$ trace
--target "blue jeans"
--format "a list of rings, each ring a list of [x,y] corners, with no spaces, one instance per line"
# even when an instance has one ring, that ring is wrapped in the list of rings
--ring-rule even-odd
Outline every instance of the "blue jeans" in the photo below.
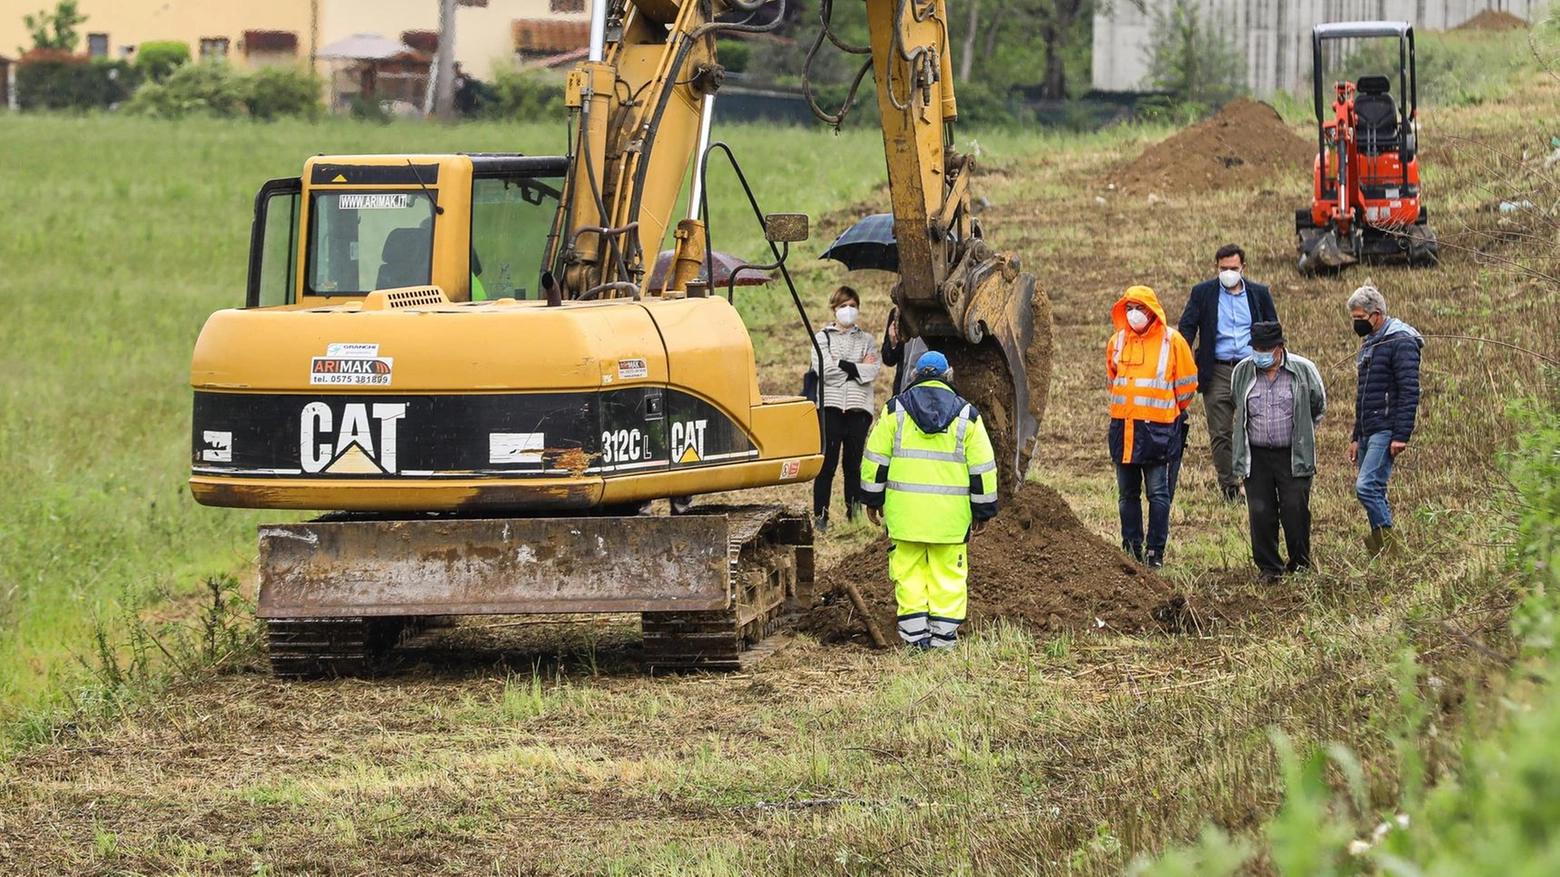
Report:
[[[1117,464],[1118,507],[1124,548],[1135,553],[1145,542],[1141,496],[1146,492],[1149,510],[1146,548],[1162,557],[1168,538],[1171,497],[1167,464],[1151,465]]]
[[[1393,523],[1391,511],[1386,496],[1387,485],[1394,463],[1390,450],[1392,435],[1391,431],[1380,431],[1363,438],[1358,444],[1358,473],[1355,487],[1357,498],[1365,510],[1371,528],[1391,527]]]

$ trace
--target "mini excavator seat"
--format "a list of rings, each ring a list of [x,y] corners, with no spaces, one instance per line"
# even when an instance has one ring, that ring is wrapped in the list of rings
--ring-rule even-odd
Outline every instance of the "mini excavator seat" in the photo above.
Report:
[[[1367,75],[1359,78],[1354,105],[1357,118],[1356,135],[1360,150],[1363,154],[1374,156],[1399,150],[1399,119],[1396,105],[1390,93],[1390,81],[1386,75]]]

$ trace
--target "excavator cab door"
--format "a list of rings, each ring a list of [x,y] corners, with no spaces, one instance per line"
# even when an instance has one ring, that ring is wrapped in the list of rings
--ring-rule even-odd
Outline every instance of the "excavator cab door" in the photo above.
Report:
[[[297,264],[302,187],[301,177],[272,179],[263,185],[256,196],[252,228],[246,302],[248,308],[288,305],[296,302]]]

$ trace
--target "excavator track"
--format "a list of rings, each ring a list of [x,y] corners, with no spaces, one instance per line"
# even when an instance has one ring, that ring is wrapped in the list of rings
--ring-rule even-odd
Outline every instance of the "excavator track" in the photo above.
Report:
[[[781,627],[788,608],[810,598],[813,578],[812,529],[808,517],[779,507],[709,507],[696,509],[695,514],[725,514],[729,520],[728,557],[733,606],[724,610],[680,612],[644,612],[642,616],[644,661],[652,673],[699,671],[729,671],[741,669],[743,653]]]
[[[298,525],[269,525],[262,528],[260,614],[266,620],[272,667],[277,676],[297,678],[370,674],[394,648],[432,623],[462,615],[638,612],[642,616],[644,663],[651,673],[686,670],[732,670],[741,667],[743,652],[778,629],[789,606],[810,598],[813,569],[811,520],[806,514],[771,506],[709,506],[670,516],[608,516],[538,519],[368,521],[334,518]],[[406,614],[377,615],[393,605]]]
[[[407,637],[419,632],[429,620],[423,617],[377,617],[267,619],[266,628],[271,667],[275,676],[289,678],[314,678],[340,676],[359,676],[371,672],[392,648]]]

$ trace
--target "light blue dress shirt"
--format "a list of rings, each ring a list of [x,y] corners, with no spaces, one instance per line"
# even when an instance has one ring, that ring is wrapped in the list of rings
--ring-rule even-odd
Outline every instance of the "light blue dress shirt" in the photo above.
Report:
[[[1217,336],[1214,349],[1216,360],[1240,360],[1252,354],[1250,343],[1252,320],[1251,311],[1243,279],[1241,283],[1234,291],[1220,287],[1218,298]]]

